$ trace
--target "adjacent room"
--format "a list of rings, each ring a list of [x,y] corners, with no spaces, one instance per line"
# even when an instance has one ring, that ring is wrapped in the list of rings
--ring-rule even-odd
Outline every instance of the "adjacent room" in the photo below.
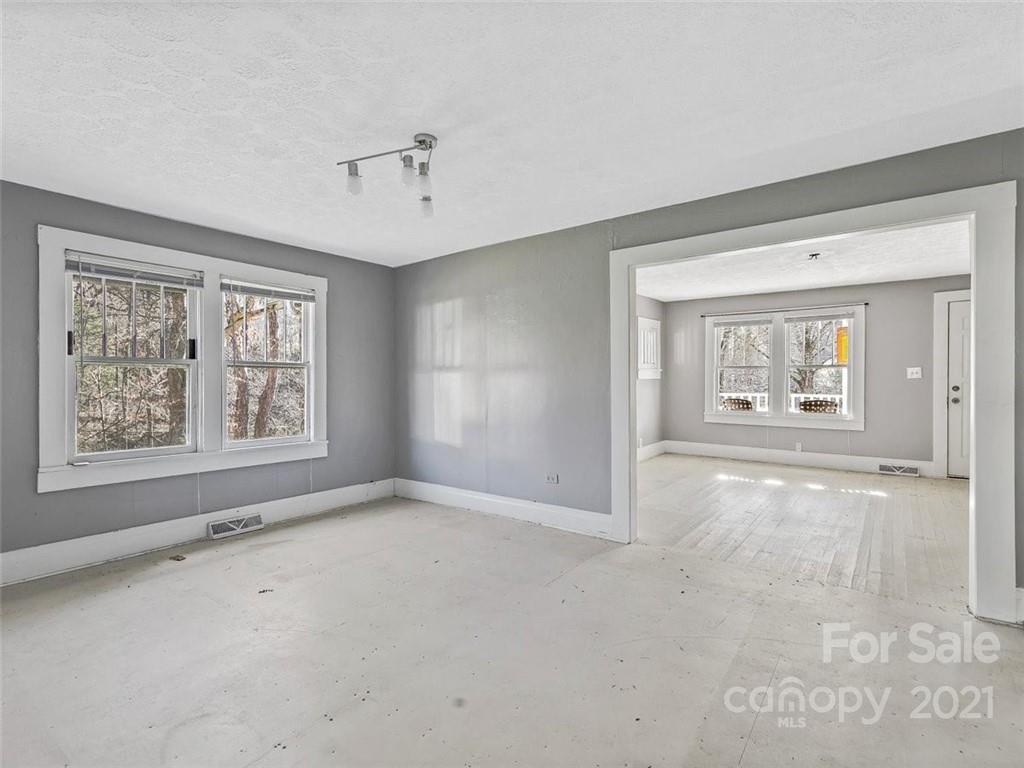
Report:
[[[638,361],[636,402],[641,542],[690,550],[715,559],[881,595],[925,599],[954,607],[966,603],[970,410],[970,224],[962,219],[850,234],[667,263],[637,270]]]
[[[33,2],[0,4],[0,763],[6,768],[564,768],[1019,767],[1024,748],[1024,387],[1024,5],[1017,3],[583,3]]]

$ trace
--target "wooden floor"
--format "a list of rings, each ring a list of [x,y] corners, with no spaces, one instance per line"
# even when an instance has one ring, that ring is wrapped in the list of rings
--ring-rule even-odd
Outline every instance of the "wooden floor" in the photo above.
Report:
[[[688,551],[720,561],[760,569],[777,576],[813,581],[882,596],[905,598],[942,607],[961,608],[966,600],[968,511],[968,481],[901,478],[870,474],[665,454],[639,464],[639,536],[641,542]]]

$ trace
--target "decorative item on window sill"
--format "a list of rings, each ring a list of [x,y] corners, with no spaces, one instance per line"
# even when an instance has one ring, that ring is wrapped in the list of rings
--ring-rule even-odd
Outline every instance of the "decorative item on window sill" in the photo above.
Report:
[[[811,413],[834,414],[838,413],[838,403],[832,400],[819,399],[800,400],[799,407],[800,412],[805,413]]]
[[[743,398],[723,398],[721,405],[722,411],[753,411],[753,404],[751,400]]]
[[[397,154],[401,162],[401,180],[403,185],[416,188],[419,193],[421,214],[425,218],[433,218],[433,187],[430,172],[430,164],[432,153],[438,142],[437,136],[427,133],[417,133],[414,137],[414,145],[337,162],[338,166],[347,165],[347,191],[353,195],[360,195],[363,191],[363,178],[360,174],[358,163],[367,160]],[[415,150],[427,152],[427,160],[416,164],[413,155],[407,153]]]

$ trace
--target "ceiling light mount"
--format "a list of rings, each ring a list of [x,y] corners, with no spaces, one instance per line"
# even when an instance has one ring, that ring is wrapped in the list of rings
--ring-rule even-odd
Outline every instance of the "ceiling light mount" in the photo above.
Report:
[[[425,151],[431,151],[438,145],[438,140],[435,135],[427,133],[416,133],[413,140],[419,145],[419,148]]]

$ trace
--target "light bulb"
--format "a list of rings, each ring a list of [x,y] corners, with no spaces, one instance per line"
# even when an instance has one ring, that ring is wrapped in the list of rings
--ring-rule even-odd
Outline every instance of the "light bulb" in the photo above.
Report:
[[[432,194],[432,185],[431,178],[429,174],[429,163],[425,162],[419,162],[419,171],[417,177],[418,187],[422,196],[430,197]]]
[[[413,156],[409,154],[402,155],[402,166],[401,177],[402,183],[406,186],[414,186],[416,183],[417,171],[414,165],[414,160]]]
[[[425,218],[433,218],[434,212],[432,197],[428,195],[425,195],[420,198],[421,215]]]
[[[363,189],[362,184],[362,180],[358,172],[358,164],[354,162],[347,163],[348,170],[347,181],[347,190],[349,194],[358,195],[362,193]]]

